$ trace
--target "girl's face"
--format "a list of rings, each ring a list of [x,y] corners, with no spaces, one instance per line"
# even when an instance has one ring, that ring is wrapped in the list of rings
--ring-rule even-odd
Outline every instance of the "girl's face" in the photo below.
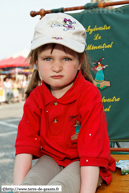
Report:
[[[50,87],[51,91],[62,90],[62,89],[66,92],[73,84],[73,82],[76,76],[77,72],[80,68],[83,61],[84,60],[80,61],[79,58],[78,54],[72,50],[68,48],[58,44],[57,43],[52,51],[52,44],[49,44],[51,45],[48,45],[38,54],[38,58],[36,62],[39,73],[42,79],[46,83],[51,86]]]

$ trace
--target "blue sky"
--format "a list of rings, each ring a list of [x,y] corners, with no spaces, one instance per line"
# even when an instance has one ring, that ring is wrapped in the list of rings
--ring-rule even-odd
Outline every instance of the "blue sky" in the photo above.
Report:
[[[30,11],[34,10],[39,11],[42,7],[46,10],[63,7],[80,6],[84,5],[91,2],[91,0],[39,0],[1,0],[0,3],[0,60],[10,56],[24,49],[30,49],[30,46],[33,35],[35,25],[36,25],[39,20],[40,16],[37,16],[33,18],[30,15]]]

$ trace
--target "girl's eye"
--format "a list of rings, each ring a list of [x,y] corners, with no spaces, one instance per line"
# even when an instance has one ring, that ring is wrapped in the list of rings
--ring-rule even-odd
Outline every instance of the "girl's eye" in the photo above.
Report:
[[[70,61],[72,59],[68,58],[64,58],[65,61]]]
[[[46,58],[43,60],[50,61],[52,60],[52,58],[48,58],[50,57]]]

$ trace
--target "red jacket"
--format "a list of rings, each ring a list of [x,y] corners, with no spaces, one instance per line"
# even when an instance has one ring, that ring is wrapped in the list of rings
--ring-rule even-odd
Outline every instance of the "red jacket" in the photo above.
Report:
[[[46,154],[52,157],[59,165],[66,166],[72,162],[80,160],[80,166],[100,166],[100,175],[108,184],[112,181],[112,176],[110,172],[115,170],[115,161],[110,155],[110,146],[107,128],[106,116],[103,110],[103,106],[100,93],[98,89],[91,83],[85,80],[80,71],[73,85],[61,98],[57,99],[52,95],[47,87],[43,81],[42,85],[35,88],[27,99],[24,106],[24,113],[22,119],[19,124],[17,137],[15,145],[16,149],[16,154],[26,153],[31,154],[35,157],[39,157]]]

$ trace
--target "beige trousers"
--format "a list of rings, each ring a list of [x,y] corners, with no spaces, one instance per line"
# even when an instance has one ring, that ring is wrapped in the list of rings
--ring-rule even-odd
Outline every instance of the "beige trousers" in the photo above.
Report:
[[[22,185],[61,185],[62,187],[62,193],[79,193],[80,189],[80,180],[81,182],[80,175],[80,165],[79,161],[74,162],[70,164],[66,167],[64,168],[56,163],[53,158],[49,157],[51,156],[44,155],[38,160],[28,173],[21,184]],[[102,182],[102,179],[100,178],[98,183],[98,187]]]

